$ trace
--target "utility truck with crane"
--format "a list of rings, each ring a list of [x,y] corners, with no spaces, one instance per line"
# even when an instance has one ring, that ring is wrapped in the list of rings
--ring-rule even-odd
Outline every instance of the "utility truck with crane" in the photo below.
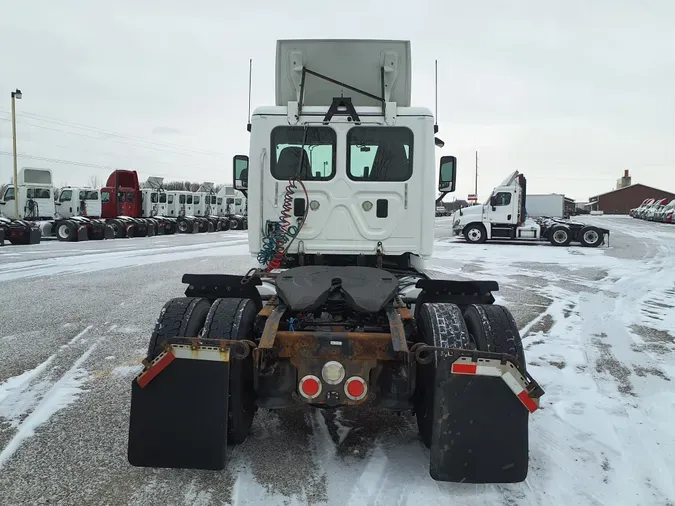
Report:
[[[573,242],[577,242],[586,247],[597,247],[605,243],[605,236],[609,237],[610,230],[574,221],[547,216],[540,216],[535,219],[528,218],[527,206],[526,177],[515,170],[498,186],[494,188],[488,200],[484,204],[460,209],[452,214],[453,235],[463,235],[467,242],[481,244],[489,240],[530,241],[548,241],[555,246],[566,246]]]
[[[438,279],[424,265],[433,252],[436,189],[445,194],[455,190],[456,157],[442,156],[436,185],[435,151],[437,127],[431,110],[411,105],[411,54],[409,41],[359,40],[282,40],[277,42],[276,105],[256,108],[248,124],[250,143],[248,155],[234,156],[234,186],[249,198],[249,249],[260,265],[243,274],[184,274],[185,296],[173,298],[163,306],[150,339],[143,369],[132,381],[127,460],[134,466],[223,470],[229,445],[245,441],[257,409],[282,409],[301,403],[324,410],[350,406],[414,414],[422,442],[429,448],[430,474],[434,480],[475,483],[522,482],[528,474],[528,417],[538,409],[543,390],[528,373],[519,331],[508,308],[494,304],[498,283],[489,280],[461,281]]]

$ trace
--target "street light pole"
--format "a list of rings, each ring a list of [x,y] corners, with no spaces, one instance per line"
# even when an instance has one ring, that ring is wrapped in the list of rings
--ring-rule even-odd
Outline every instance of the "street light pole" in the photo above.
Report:
[[[15,213],[15,219],[19,219],[18,188],[17,158],[16,135],[16,123],[15,100],[22,98],[21,90],[17,89],[11,93],[11,101],[12,123],[13,147],[13,179],[14,191]]]

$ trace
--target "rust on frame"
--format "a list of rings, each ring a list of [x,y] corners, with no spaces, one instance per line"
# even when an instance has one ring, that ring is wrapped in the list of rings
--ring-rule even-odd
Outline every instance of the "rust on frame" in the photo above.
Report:
[[[287,307],[282,304],[275,307],[271,314],[266,321],[260,342],[258,346],[259,349],[269,349],[273,348],[279,324]]]
[[[268,318],[272,313],[277,306],[278,300],[276,296],[272,296],[269,300],[262,308],[259,312],[257,316],[260,317]]]
[[[410,310],[406,307],[398,307],[397,310],[401,320],[413,320],[413,316]]]
[[[392,344],[394,352],[400,352],[407,353],[408,349],[402,320],[400,316],[400,313],[393,308],[386,308],[386,314],[389,322]]]
[[[382,360],[389,361],[398,359],[391,346],[392,338],[390,333],[327,332],[295,331],[281,331],[277,333],[275,342],[279,350],[278,357],[290,358],[296,361],[313,358],[334,359],[348,358],[354,360]]]

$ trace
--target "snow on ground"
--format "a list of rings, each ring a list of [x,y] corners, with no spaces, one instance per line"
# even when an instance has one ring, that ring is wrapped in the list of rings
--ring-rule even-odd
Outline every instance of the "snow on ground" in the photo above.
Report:
[[[530,472],[525,484],[479,485],[436,483],[428,476],[428,452],[417,438],[414,418],[348,409],[328,413],[301,407],[275,412],[258,412],[250,439],[231,451],[228,468],[222,472],[135,469],[125,461],[130,381],[139,368],[156,317],[165,301],[185,290],[179,279],[184,272],[244,272],[252,265],[242,232],[235,232],[83,243],[6,247],[0,250],[0,308],[0,498],[0,504],[148,504],[196,504],[483,505],[504,504],[675,505],[675,425],[671,422],[675,413],[675,226],[609,216],[584,218],[612,229],[609,249],[505,244],[470,245],[450,236],[448,219],[437,219],[437,242],[431,268],[448,278],[496,279],[500,284],[497,301],[511,309],[524,337],[529,371],[546,390],[540,409],[530,419]]]

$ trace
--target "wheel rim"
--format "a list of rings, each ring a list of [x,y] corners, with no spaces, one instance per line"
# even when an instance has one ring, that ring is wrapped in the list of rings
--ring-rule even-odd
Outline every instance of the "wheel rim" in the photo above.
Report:
[[[556,243],[562,243],[566,242],[567,238],[567,233],[563,230],[559,230],[554,233],[553,238]]]
[[[472,228],[468,233],[467,236],[469,237],[470,241],[475,242],[479,241],[482,237],[482,233],[480,229],[476,228]]]
[[[183,221],[178,224],[180,232],[185,232],[187,229],[187,223]]]
[[[60,237],[65,238],[66,238],[70,235],[70,231],[66,225],[61,225],[58,232]]]
[[[589,230],[584,233],[583,237],[585,242],[588,243],[595,243],[599,238],[599,236],[597,232],[593,230]]]

